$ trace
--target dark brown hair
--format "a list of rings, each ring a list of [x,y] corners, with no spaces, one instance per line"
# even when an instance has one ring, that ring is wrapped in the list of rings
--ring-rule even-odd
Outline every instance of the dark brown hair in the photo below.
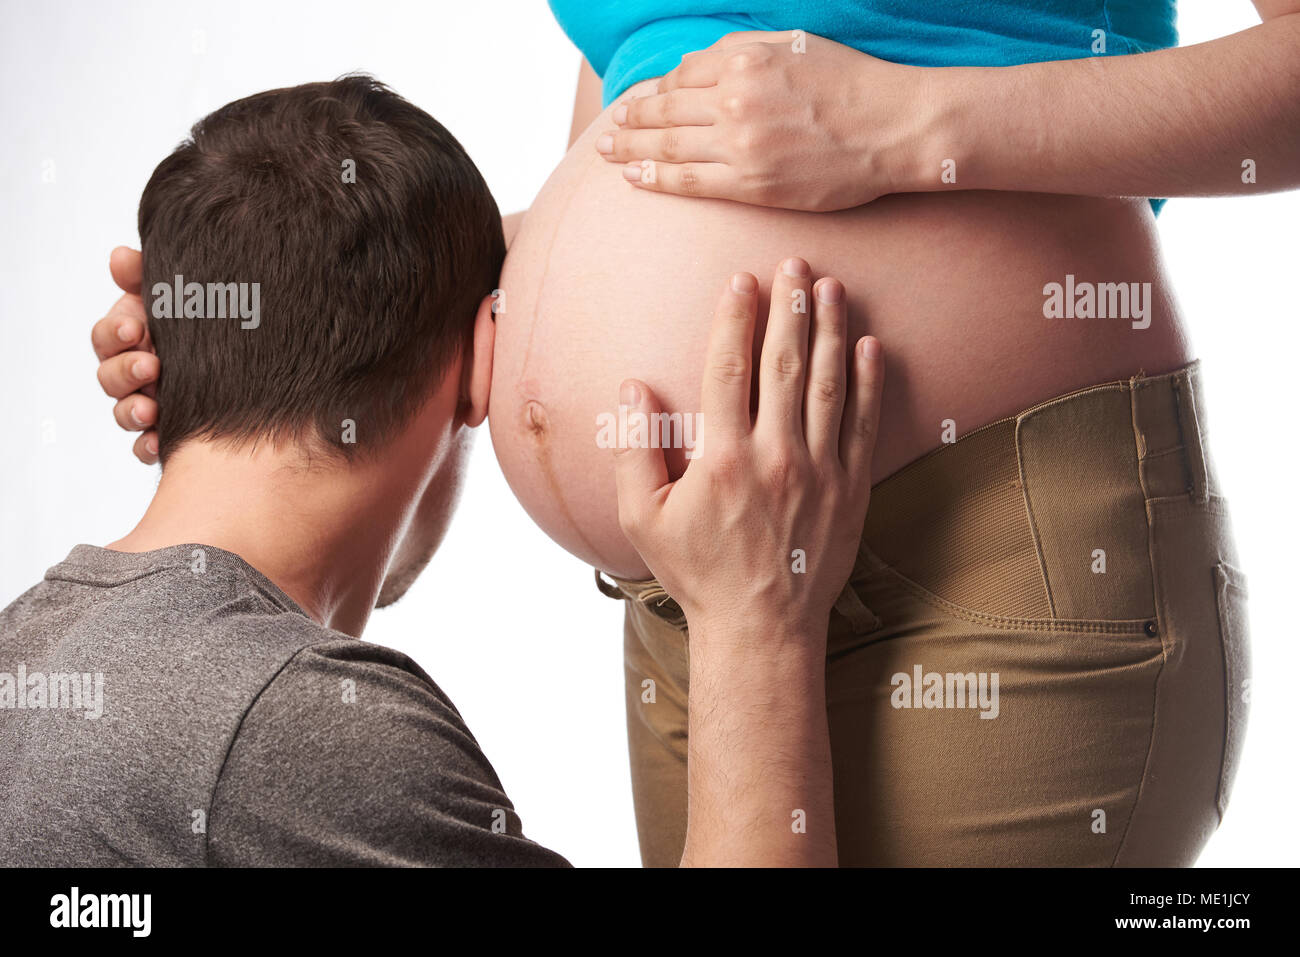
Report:
[[[163,460],[188,437],[309,441],[316,437],[351,459],[358,449],[373,450],[398,430],[433,392],[455,355],[471,341],[476,304],[496,285],[505,250],[498,209],[480,173],[459,143],[433,118],[366,75],[264,92],[228,104],[196,123],[187,139],[156,168],[141,197],[138,216],[144,263],[144,294],[151,334],[160,358],[158,449]],[[154,284],[172,287],[178,275],[186,283],[258,283],[261,313],[255,329],[234,317],[185,318],[180,302],[161,304]],[[344,438],[343,420],[355,421],[355,445]]]

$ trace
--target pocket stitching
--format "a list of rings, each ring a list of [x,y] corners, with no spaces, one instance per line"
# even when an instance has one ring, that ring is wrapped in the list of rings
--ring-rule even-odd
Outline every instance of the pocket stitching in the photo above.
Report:
[[[1121,636],[1138,636],[1159,642],[1159,636],[1148,636],[1145,630],[1147,623],[1155,619],[1047,619],[1015,618],[986,614],[954,603],[928,590],[891,567],[882,563],[880,570],[890,575],[905,589],[921,600],[947,614],[970,623],[997,629],[1050,633],[1061,632],[1077,632]]]

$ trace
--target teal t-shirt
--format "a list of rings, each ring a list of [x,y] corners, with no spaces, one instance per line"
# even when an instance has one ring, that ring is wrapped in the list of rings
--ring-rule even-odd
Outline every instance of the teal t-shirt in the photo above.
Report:
[[[833,0],[730,0],[549,0],[558,22],[602,79],[605,106],[636,82],[665,74],[677,66],[684,54],[708,47],[724,35],[738,31],[776,31],[802,29],[888,61],[919,66],[1008,66],[1036,62],[1136,53],[1177,46],[1176,0]],[[1163,200],[1151,200],[1157,213]]]

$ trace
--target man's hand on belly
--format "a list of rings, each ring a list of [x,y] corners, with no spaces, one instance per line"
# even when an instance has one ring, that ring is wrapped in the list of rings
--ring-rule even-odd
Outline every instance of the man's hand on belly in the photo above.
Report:
[[[684,610],[690,627],[690,743],[688,781],[690,815],[683,864],[835,864],[836,851],[824,682],[825,641],[830,611],[851,570],[866,513],[883,375],[879,342],[864,336],[848,351],[846,295],[839,281],[825,277],[813,287],[807,262],[790,258],[773,281],[770,313],[762,349],[757,418],[750,420],[751,366],[759,283],[747,272],[733,276],[715,314],[702,389],[703,420],[697,452],[680,480],[670,483],[661,444],[646,440],[615,451],[620,525],[658,579]],[[644,382],[624,381],[621,399],[630,420],[639,415],[650,429],[658,420],[659,402]]]

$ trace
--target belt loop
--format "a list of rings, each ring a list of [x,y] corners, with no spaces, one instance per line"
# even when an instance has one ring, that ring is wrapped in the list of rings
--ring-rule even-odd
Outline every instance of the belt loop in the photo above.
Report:
[[[1208,501],[1209,489],[1208,465],[1201,437],[1200,425],[1192,379],[1192,369],[1173,379],[1178,401],[1179,423],[1189,477],[1189,491],[1194,502],[1202,504]]]
[[[594,569],[596,585],[601,593],[610,598],[618,600],[623,600],[625,596],[621,589],[613,582],[607,582],[599,569]]]
[[[850,584],[846,584],[835,602],[834,609],[848,621],[855,634],[864,634],[874,631],[883,624],[880,618],[865,605]]]

